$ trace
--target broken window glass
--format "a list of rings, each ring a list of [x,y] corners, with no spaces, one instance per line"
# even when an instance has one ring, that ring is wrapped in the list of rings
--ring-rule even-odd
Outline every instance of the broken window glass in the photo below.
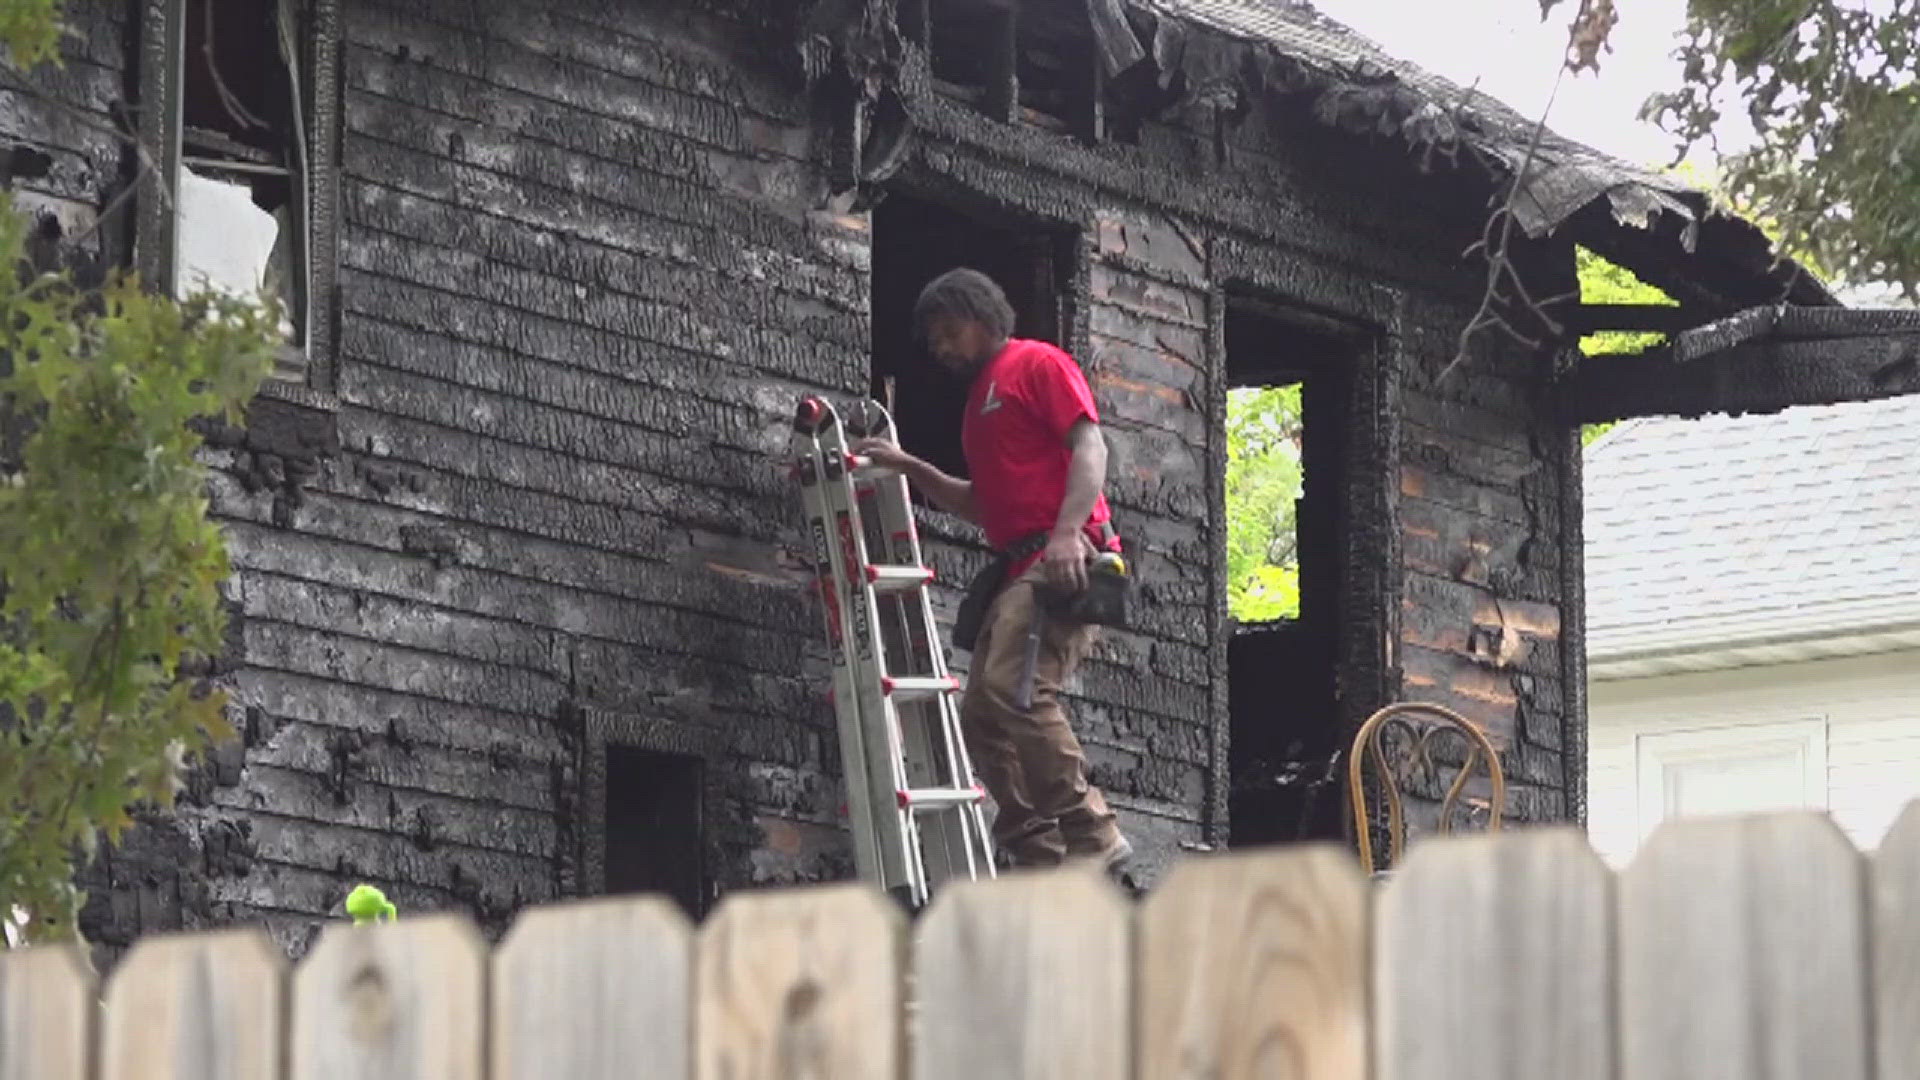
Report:
[[[304,202],[307,153],[301,87],[299,0],[181,0],[182,42],[174,271],[176,295],[207,287],[245,296],[268,295],[281,306],[286,362],[297,363],[304,352],[308,282]]]

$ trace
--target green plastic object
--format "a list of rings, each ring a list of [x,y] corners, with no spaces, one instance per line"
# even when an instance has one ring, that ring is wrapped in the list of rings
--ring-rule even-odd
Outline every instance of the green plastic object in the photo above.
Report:
[[[351,891],[345,902],[345,908],[355,925],[365,925],[380,921],[393,921],[397,919],[397,909],[391,904],[380,890],[370,885],[360,884]]]

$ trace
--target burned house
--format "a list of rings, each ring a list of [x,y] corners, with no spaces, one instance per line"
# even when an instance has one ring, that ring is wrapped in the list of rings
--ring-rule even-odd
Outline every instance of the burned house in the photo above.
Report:
[[[357,881],[379,883],[404,911],[465,909],[495,931],[526,904],[599,892],[664,891],[698,914],[729,889],[851,876],[822,643],[794,492],[782,466],[793,402],[805,392],[891,401],[908,447],[958,472],[958,393],[916,354],[906,320],[919,283],[956,264],[988,270],[1016,301],[1025,334],[1059,341],[1084,365],[1105,414],[1111,499],[1141,582],[1135,629],[1105,637],[1071,703],[1097,773],[1150,869],[1187,847],[1341,839],[1343,793],[1330,768],[1360,719],[1393,700],[1433,700],[1482,724],[1504,753],[1511,822],[1581,821],[1584,742],[1579,421],[1656,411],[1756,408],[1912,389],[1913,373],[1864,345],[1837,366],[1776,339],[1785,319],[1840,316],[1819,284],[1771,261],[1762,235],[1672,181],[1623,166],[1394,59],[1303,5],[1269,0],[538,0],[125,0],[71,4],[66,60],[0,90],[0,118],[15,196],[77,267],[134,266],[157,287],[270,281],[290,300],[284,361],[239,430],[212,439],[213,506],[230,531],[232,630],[220,671],[242,739],[207,756],[175,814],[154,818],[90,869],[86,932],[110,951],[146,931],[250,921],[298,951]],[[1233,626],[1224,595],[1224,402],[1229,387],[1297,383],[1305,398],[1300,617],[1264,627]],[[1594,328],[1685,330],[1777,303],[1794,306],[1679,358],[1669,349],[1603,366],[1580,361],[1573,341]],[[1576,243],[1630,267],[1680,302],[1656,312],[1581,307],[1573,294]],[[922,509],[940,579],[961,583],[986,555],[973,528]],[[1489,306],[1487,249],[1509,271]]]

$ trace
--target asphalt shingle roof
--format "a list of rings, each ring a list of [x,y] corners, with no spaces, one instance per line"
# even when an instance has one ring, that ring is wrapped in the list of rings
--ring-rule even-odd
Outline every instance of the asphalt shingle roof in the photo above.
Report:
[[[1920,621],[1920,394],[1873,402],[1797,408],[1766,416],[1641,419],[1623,424],[1588,448],[1586,456],[1586,587],[1589,654],[1598,658],[1655,650],[1732,645],[1802,634],[1836,634]]]

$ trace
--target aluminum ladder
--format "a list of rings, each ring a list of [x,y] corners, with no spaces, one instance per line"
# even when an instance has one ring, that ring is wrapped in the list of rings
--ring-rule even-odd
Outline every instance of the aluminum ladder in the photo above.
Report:
[[[826,400],[807,395],[796,408],[793,434],[794,476],[801,489],[832,667],[831,699],[835,709],[857,873],[917,911],[946,880],[994,877],[994,855],[984,816],[984,792],[975,779],[959,728],[959,681],[949,673],[937,634],[929,588],[934,572],[923,564],[905,477],[849,452],[850,443],[869,436],[895,440],[892,418],[877,401],[858,402],[844,421]]]

